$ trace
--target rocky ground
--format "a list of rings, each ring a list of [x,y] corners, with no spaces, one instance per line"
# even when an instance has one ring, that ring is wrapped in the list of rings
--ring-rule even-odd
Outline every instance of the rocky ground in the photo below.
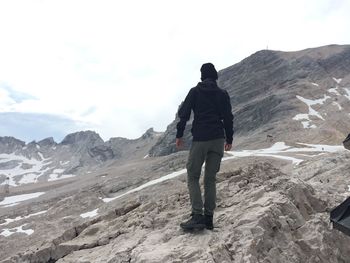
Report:
[[[107,196],[107,187],[84,187],[76,193],[65,198],[57,198],[54,205],[49,207],[50,202],[43,200],[27,209],[27,213],[34,213],[47,208],[47,213],[33,217],[24,228],[36,229],[32,235],[16,234],[6,238],[0,237],[1,250],[0,254],[1,262],[85,262],[270,262],[346,262],[350,256],[349,237],[338,231],[333,229],[329,221],[329,211],[348,196],[348,171],[350,171],[350,151],[332,153],[324,153],[294,166],[288,161],[265,157],[249,157],[224,161],[218,177],[218,205],[215,216],[215,227],[213,231],[205,230],[201,232],[189,233],[183,232],[178,224],[189,217],[189,205],[185,175],[157,184],[107,203],[103,203],[99,198]],[[99,206],[98,214],[90,218],[80,218],[81,207],[85,207],[87,212]],[[179,153],[173,160],[185,159],[186,153]],[[169,166],[182,166],[181,162]],[[165,163],[172,163],[169,156]],[[156,157],[153,168],[157,166]],[[115,184],[110,179],[110,185]],[[108,196],[114,196],[110,191]]]

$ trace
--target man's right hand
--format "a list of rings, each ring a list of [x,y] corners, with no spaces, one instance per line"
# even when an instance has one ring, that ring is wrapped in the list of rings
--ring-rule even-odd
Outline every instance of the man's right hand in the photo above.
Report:
[[[225,151],[230,151],[232,148],[232,144],[229,144],[225,143],[224,147]]]
[[[184,145],[183,140],[182,138],[176,138],[175,145],[176,143],[176,149],[180,150],[181,149],[182,149]]]

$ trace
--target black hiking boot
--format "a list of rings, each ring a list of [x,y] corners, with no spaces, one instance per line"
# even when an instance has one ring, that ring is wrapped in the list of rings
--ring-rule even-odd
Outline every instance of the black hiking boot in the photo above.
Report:
[[[202,229],[206,228],[206,224],[203,221],[204,216],[199,214],[190,215],[192,216],[190,217],[192,218],[187,221],[180,224],[180,227],[184,229],[185,230]]]
[[[212,230],[214,228],[213,223],[213,216],[211,215],[204,215],[203,220],[203,222],[208,230]]]

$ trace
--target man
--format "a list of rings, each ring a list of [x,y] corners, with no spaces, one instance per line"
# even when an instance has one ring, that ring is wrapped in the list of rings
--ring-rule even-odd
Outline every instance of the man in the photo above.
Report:
[[[192,210],[191,219],[186,222],[181,223],[180,226],[185,229],[202,228],[213,229],[213,216],[216,205],[216,174],[219,170],[224,151],[228,151],[232,149],[233,129],[233,116],[231,112],[231,105],[228,93],[218,87],[216,82],[218,75],[214,65],[210,63],[202,64],[201,71],[201,80],[196,87],[192,88],[185,99],[178,112],[180,120],[177,125],[176,146],[179,150],[183,145],[182,138],[186,123],[189,119],[193,109],[194,117],[191,130],[193,139],[186,167],[187,169],[187,180]],[[199,182],[202,166],[205,161],[204,188],[204,206],[203,204]]]
[[[4,188],[5,196],[9,194],[9,182],[10,178],[8,177],[6,177]]]

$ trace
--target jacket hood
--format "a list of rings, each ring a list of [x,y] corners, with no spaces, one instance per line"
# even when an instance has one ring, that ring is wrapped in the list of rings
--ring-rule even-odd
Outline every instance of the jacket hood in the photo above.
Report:
[[[198,83],[197,87],[201,89],[202,90],[206,90],[210,91],[208,90],[218,89],[218,87],[216,81],[211,79],[206,79],[203,81]]]

